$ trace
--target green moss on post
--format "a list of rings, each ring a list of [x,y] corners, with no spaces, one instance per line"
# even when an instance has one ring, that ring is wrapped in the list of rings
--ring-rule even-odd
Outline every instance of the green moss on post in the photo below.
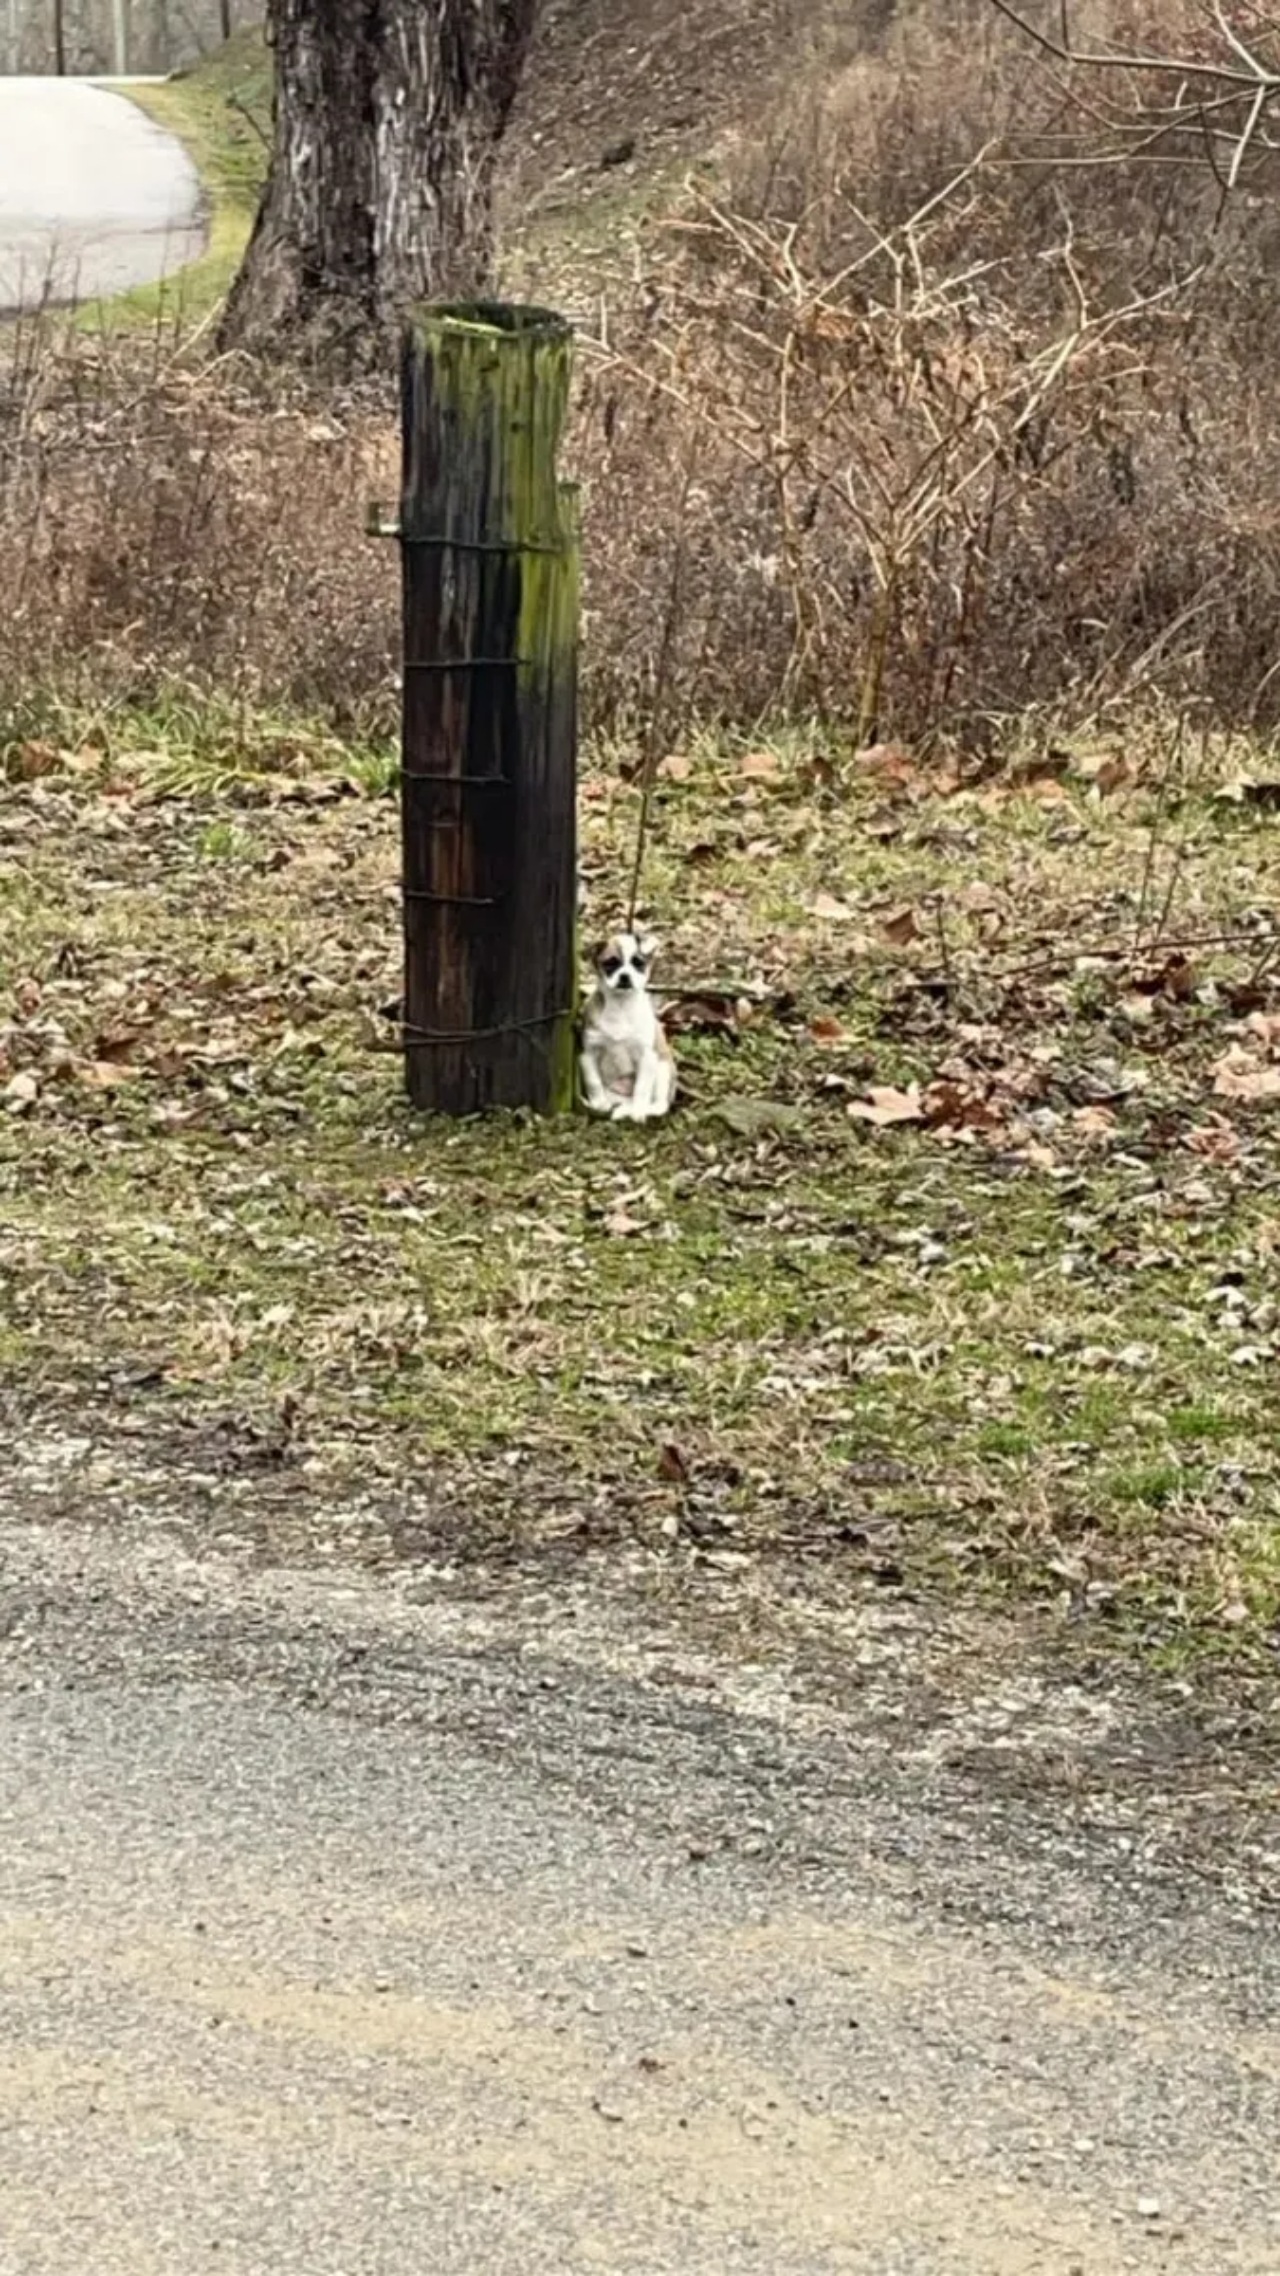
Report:
[[[568,400],[571,333],[561,318],[540,309],[480,304],[424,309],[407,330],[403,360],[403,473],[400,518],[405,662],[402,761],[406,1086],[415,1106],[456,1116],[498,1106],[568,1112],[575,1099],[576,723],[579,533],[576,495],[557,479],[556,461]]]

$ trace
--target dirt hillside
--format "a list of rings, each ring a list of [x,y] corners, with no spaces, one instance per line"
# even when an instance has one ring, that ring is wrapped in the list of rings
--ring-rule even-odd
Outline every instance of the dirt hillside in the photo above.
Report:
[[[864,48],[882,36],[895,12],[895,0],[856,0],[838,12],[830,0],[635,0],[621,8],[615,0],[548,0],[507,145],[506,187],[511,203],[575,201],[598,175],[632,164],[646,174],[675,158],[704,155],[723,130],[763,115],[772,96],[831,51]]]

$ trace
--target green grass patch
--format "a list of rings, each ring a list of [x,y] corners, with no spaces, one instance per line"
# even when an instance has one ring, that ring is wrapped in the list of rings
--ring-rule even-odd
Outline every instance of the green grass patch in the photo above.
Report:
[[[172,276],[128,292],[109,305],[110,323],[142,326],[160,321],[188,330],[210,316],[223,302],[247,246],[267,169],[271,124],[271,64],[260,30],[244,30],[189,71],[160,84],[131,86],[129,97],[184,145],[203,183],[207,209],[208,242],[203,256]],[[87,313],[95,323],[103,320],[99,311]]]
[[[458,1532],[636,1541],[715,1560],[783,1553],[984,1597],[1057,1599],[1147,1650],[1265,1652],[1280,1611],[1280,1470],[1275,1431],[1278,1108],[1214,1088],[1224,1052],[1269,1055],[1272,1013],[1257,951],[1205,946],[1163,986],[1172,947],[1132,943],[1155,810],[1143,791],[1108,806],[1080,787],[1052,804],[1001,789],[897,803],[801,736],[755,749],[698,741],[659,789],[647,881],[681,1072],[680,1111],[656,1130],[514,1118],[456,1126],[409,1116],[386,1003],[398,993],[397,815],[390,753],[351,750],[305,721],[209,711],[179,694],[147,715],[59,721],[60,746],[28,780],[30,745],[14,740],[0,832],[0,983],[6,1007],[0,1087],[0,1343],[10,1384],[33,1404],[128,1400],[135,1427],[274,1431],[283,1412],[310,1478],[428,1486]],[[1221,830],[1207,794],[1184,835],[1170,936],[1228,934],[1265,900],[1269,822]],[[584,862],[599,925],[617,915],[636,825],[637,787],[600,753],[583,765]]]

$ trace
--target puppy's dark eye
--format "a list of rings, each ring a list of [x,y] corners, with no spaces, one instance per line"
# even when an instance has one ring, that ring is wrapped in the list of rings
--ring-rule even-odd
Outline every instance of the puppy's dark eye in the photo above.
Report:
[[[611,976],[617,973],[622,967],[623,960],[614,954],[602,959],[602,969],[604,973]]]
[[[648,959],[642,955],[636,954],[632,960],[633,967],[636,972],[643,973],[647,968]]]

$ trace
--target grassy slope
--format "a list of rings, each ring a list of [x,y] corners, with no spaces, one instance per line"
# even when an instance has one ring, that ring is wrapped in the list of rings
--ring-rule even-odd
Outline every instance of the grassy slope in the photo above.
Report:
[[[655,916],[670,933],[669,972],[690,983],[729,973],[762,986],[766,1000],[742,1017],[704,1006],[680,1039],[683,1109],[661,1130],[510,1123],[431,1128],[406,1118],[378,1004],[396,989],[395,815],[367,760],[350,795],[334,795],[345,756],[280,732],[255,783],[229,740],[225,781],[138,748],[14,760],[54,770],[12,790],[2,853],[7,1075],[30,1073],[0,1123],[5,1245],[0,1341],[7,1379],[40,1401],[82,1403],[124,1384],[136,1426],[233,1417],[237,1431],[270,1434],[286,1401],[312,1472],[335,1482],[416,1476],[453,1509],[441,1546],[480,1532],[683,1540],[718,1558],[779,1548],[894,1581],[1054,1594],[1156,1648],[1263,1649],[1280,1609],[1280,1502],[1274,1421],[1277,1106],[1214,1095],[1212,1069],[1240,1034],[1230,994],[1255,956],[1207,949],[1171,966],[1166,953],[1078,962],[1082,943],[1132,941],[1155,808],[1141,788],[1099,801],[1079,782],[1015,794],[895,797],[863,783],[832,798],[794,753],[772,774],[710,746],[665,786],[650,875]],[[1166,933],[1198,935],[1266,904],[1271,830],[1191,797]],[[869,1085],[941,1077],[988,1097],[961,1132],[868,1125],[847,1111]],[[634,794],[602,771],[585,782],[586,849],[604,915],[613,909],[635,825]],[[1175,855],[1159,840],[1158,900]]]
[[[154,321],[157,315],[196,324],[220,304],[236,271],[250,233],[265,172],[270,121],[270,59],[259,31],[244,31],[189,72],[161,84],[132,87],[131,98],[184,144],[204,183],[208,208],[208,244],[202,258],[170,279],[132,291],[115,304],[115,313],[127,320]]]

